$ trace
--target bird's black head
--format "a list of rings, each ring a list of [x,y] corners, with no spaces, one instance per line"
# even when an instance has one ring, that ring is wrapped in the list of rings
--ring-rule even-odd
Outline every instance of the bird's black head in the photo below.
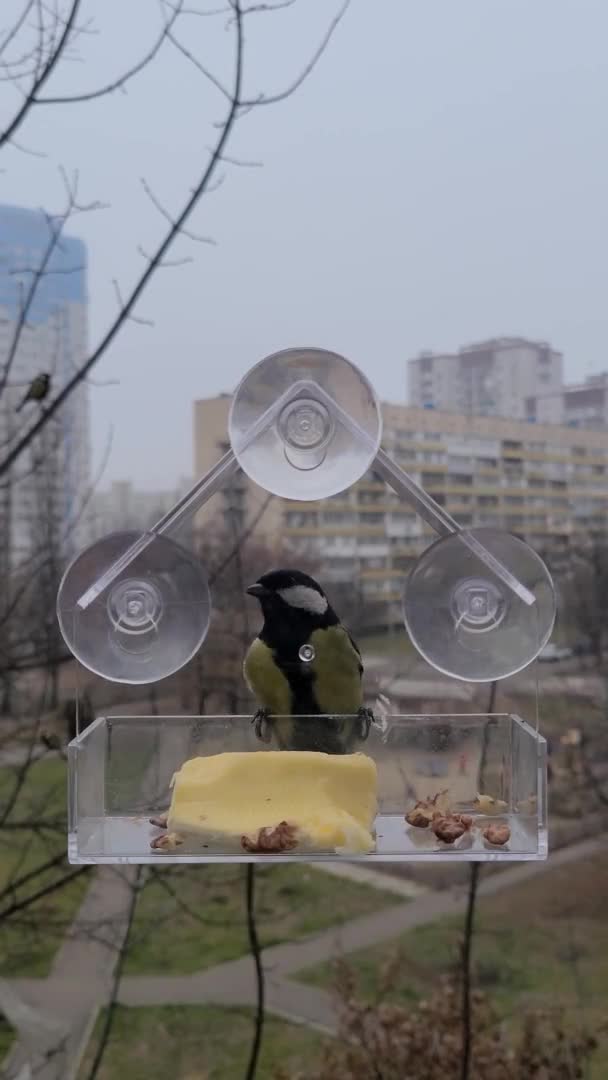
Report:
[[[323,627],[336,624],[338,620],[322,588],[311,576],[298,570],[281,569],[271,571],[263,575],[246,590],[248,594],[257,598],[261,605],[265,620],[280,623],[304,622],[310,625]]]

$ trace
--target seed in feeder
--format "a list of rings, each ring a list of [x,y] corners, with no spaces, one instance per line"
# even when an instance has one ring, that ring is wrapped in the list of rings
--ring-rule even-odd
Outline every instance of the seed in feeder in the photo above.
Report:
[[[156,837],[152,840],[150,845],[152,849],[172,851],[177,847],[184,843],[184,839],[178,834],[173,832],[169,832]]]
[[[435,816],[432,823],[432,830],[437,838],[448,844],[452,844],[462,836],[467,830],[466,826],[463,824],[458,815]]]
[[[507,803],[490,795],[477,793],[473,806],[477,812],[485,816],[491,816],[503,813],[507,808]]]
[[[449,812],[448,800],[447,799],[448,790],[447,789],[437,793],[433,796],[419,801],[415,804],[414,808],[405,815],[405,821],[414,827],[425,828],[430,825],[434,817],[443,816]]]
[[[510,827],[505,823],[498,823],[489,824],[483,831],[483,837],[491,844],[497,846],[503,846],[509,841],[511,834]]]
[[[285,821],[281,821],[277,826],[261,828],[255,838],[243,835],[241,839],[241,845],[246,852],[253,853],[279,853],[283,851],[293,850],[297,846],[296,829]]]

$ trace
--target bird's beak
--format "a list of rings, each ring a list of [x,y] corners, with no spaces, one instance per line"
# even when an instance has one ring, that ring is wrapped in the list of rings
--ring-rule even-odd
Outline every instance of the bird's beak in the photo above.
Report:
[[[264,596],[267,595],[268,591],[262,584],[258,583],[254,583],[247,588],[246,591],[247,594],[256,598],[260,599]]]

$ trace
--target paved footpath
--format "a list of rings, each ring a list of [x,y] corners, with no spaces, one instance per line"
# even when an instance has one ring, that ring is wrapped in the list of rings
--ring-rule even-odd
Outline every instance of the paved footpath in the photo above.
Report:
[[[330,1033],[335,1030],[337,1018],[330,993],[295,981],[295,974],[335,957],[386,942],[411,929],[463,911],[466,904],[466,888],[421,893],[420,887],[379,873],[377,887],[391,889],[414,898],[299,941],[264,949],[263,961],[266,974],[268,1011],[282,1017]],[[72,1080],[99,1008],[108,1000],[117,950],[97,941],[67,940],[57,956],[51,974],[47,980],[24,979],[11,981],[10,988],[25,1003],[39,1010],[41,1017],[66,1027],[69,1035],[61,1055],[51,1056],[44,1071],[35,1073],[42,1080]],[[119,1000],[124,1005],[200,1004],[251,1005],[255,1000],[254,972],[249,955],[190,975],[160,976],[125,976],[120,983]],[[133,869],[102,868],[96,876],[77,919],[81,926],[103,919],[115,947],[121,943]],[[596,837],[556,851],[547,862],[519,863],[480,882],[480,895],[488,896],[530,879],[537,874],[593,856],[608,849],[607,841]],[[8,1077],[16,1076],[16,1065],[22,1064],[35,1049],[27,1025],[20,1025],[21,1037]],[[357,867],[348,866],[346,876],[354,878]],[[374,871],[366,871],[366,881]]]
[[[72,1080],[91,1033],[98,1011],[110,995],[115,962],[126,931],[126,920],[135,868],[103,867],[95,874],[69,934],[55,956],[50,975],[45,979],[10,980],[8,987],[18,998],[8,1016],[21,1036],[5,1065],[4,1077],[19,1079],[21,1069],[26,1079],[28,1064],[35,1080]],[[26,1027],[19,1016],[19,1003],[25,1004],[31,1018]]]

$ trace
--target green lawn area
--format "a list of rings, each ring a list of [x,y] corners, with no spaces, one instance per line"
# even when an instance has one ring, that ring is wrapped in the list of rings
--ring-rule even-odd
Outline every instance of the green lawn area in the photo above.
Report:
[[[0,892],[5,894],[0,900],[0,912],[13,903],[22,901],[64,876],[68,868],[65,863],[38,873],[36,869],[66,850],[66,765],[60,758],[50,757],[38,761],[29,768],[26,779],[5,824],[0,841]],[[16,972],[20,977],[44,976],[49,973],[53,958],[82,900],[89,877],[83,873],[76,879],[22,910],[0,922],[0,970]],[[0,768],[0,812],[7,806],[14,788],[17,771],[13,768]],[[53,830],[11,827],[20,822],[53,823],[57,826]],[[13,890],[8,887],[31,873],[32,877]]]
[[[245,919],[245,868],[238,865],[162,869],[146,885],[138,903],[125,970],[129,974],[189,973],[241,956],[249,950]],[[290,940],[296,940],[356,917],[396,903],[394,894],[332,876],[308,866],[285,864],[258,869],[256,880],[256,913],[259,937],[264,947]]]
[[[232,1080],[244,1076],[253,1034],[253,1014],[250,1010],[207,1006],[119,1007],[116,1011],[111,1034],[97,1080],[179,1080]],[[256,1076],[258,1080],[271,1080],[279,1065],[290,1070],[301,1069],[318,1051],[323,1037],[305,1028],[268,1016],[265,1027],[261,1055]],[[79,1074],[83,1080],[88,1074],[102,1021],[100,1017]]]
[[[4,1018],[0,1016],[0,1076],[1,1074],[2,1064],[12,1045],[14,1037],[14,1032],[12,1028]]]
[[[513,1025],[527,1007],[564,1005],[573,1024],[581,1019],[591,1024],[605,1023],[608,994],[608,922],[606,918],[606,898],[608,894],[608,853],[586,862],[546,871],[527,882],[479,902],[477,928],[474,946],[475,983],[491,996],[502,1017]],[[358,976],[362,998],[373,998],[383,966],[399,952],[402,958],[389,997],[407,1003],[424,995],[440,974],[457,963],[463,923],[459,916],[422,926],[385,945],[355,953],[348,958]],[[333,981],[333,966],[327,964],[300,974],[301,980],[325,987]],[[594,1080],[608,1077],[608,1043],[604,1041],[595,1064]]]

